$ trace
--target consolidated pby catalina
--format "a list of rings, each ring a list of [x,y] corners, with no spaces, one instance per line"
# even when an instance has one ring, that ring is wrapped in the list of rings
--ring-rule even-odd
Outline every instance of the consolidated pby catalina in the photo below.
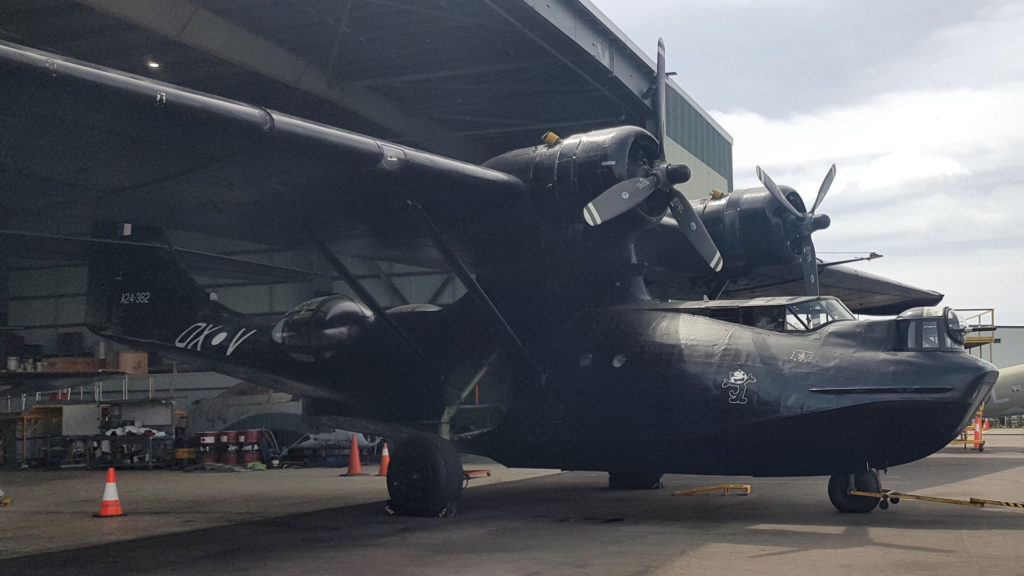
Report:
[[[451,514],[464,484],[459,451],[486,455],[508,466],[604,471],[615,488],[655,488],[665,473],[771,476],[824,475],[832,505],[844,512],[869,512],[880,500],[848,492],[880,490],[878,471],[926,457],[955,438],[989,392],[998,375],[995,367],[964,352],[964,329],[953,310],[936,306],[942,295],[818,261],[810,236],[830,223],[817,212],[836,172],[830,169],[810,210],[796,192],[757,170],[764,187],[690,202],[675,188],[690,179],[687,166],[665,161],[665,56],[661,44],[654,82],[655,135],[637,126],[612,127],[562,138],[549,133],[542,143],[473,165],[261,108],[0,41],[0,169],[9,217],[3,245],[88,255],[87,325],[97,334],[135,348],[202,362],[225,374],[317,399],[319,409],[339,416],[347,428],[395,439],[387,482],[393,511],[411,515]],[[298,305],[281,318],[238,313],[222,304],[185,270],[237,270],[270,275],[302,275],[300,270],[169,247],[163,229],[190,230],[279,246],[313,246],[359,298],[326,294]],[[446,307],[415,305],[385,310],[349,272],[339,254],[451,269],[466,287],[466,296]],[[91,238],[57,236],[19,227],[18,213],[47,211],[57,202],[91,224]],[[857,313],[899,314],[891,319],[857,320]]]

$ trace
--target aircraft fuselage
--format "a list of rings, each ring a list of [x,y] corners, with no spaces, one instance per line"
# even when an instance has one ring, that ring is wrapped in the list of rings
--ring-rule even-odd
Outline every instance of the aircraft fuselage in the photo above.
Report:
[[[865,467],[884,468],[919,459],[943,447],[958,434],[988,392],[996,376],[994,367],[959,350],[894,350],[895,326],[892,320],[837,322],[809,332],[780,333],[683,313],[664,306],[653,309],[637,306],[586,312],[551,336],[551,355],[542,364],[552,367],[544,402],[532,402],[533,412],[549,411],[542,420],[519,430],[531,448],[497,455],[509,464],[603,470],[645,465],[664,472],[785,476],[831,474]]]
[[[210,360],[217,369],[269,385],[335,400],[334,410],[379,423],[378,433],[392,424],[423,424],[436,431],[445,408],[456,405],[463,415],[448,421],[454,438],[467,449],[489,455],[510,466],[605,470],[644,466],[660,472],[783,476],[833,474],[866,467],[885,468],[919,459],[939,449],[955,437],[989,391],[998,373],[991,365],[956,349],[897,350],[894,320],[842,321],[804,332],[777,332],[692,314],[670,304],[644,303],[579,311],[560,317],[539,317],[521,327],[519,335],[546,379],[530,382],[505,351],[487,359],[502,344],[485,322],[458,306],[448,310],[394,314],[393,321],[422,347],[431,364],[426,366],[398,344],[381,321],[350,305],[348,318],[309,325],[309,332],[296,335],[315,314],[293,311],[291,323],[211,316],[182,321],[170,331],[168,352]],[[468,417],[482,405],[501,415],[484,427]],[[458,391],[485,365],[488,372],[477,382],[473,397],[460,399]]]

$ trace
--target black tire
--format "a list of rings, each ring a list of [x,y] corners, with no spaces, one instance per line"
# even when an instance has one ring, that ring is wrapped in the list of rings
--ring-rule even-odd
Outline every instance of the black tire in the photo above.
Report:
[[[388,492],[391,498],[390,507],[395,513],[410,516],[443,516],[452,514],[463,485],[463,470],[459,454],[449,442],[440,436],[412,436],[397,444],[391,456],[387,477]]]
[[[661,481],[662,473],[645,470],[630,470],[626,471],[608,471],[609,477],[608,486],[612,489],[642,490],[649,489],[660,489],[662,486]]]
[[[848,493],[851,488],[851,475],[853,487],[857,490],[861,491],[878,493],[881,489],[880,480],[876,471],[872,470],[862,470],[852,473],[838,474],[831,476],[828,485],[828,492],[829,498],[834,507],[841,512],[848,513],[866,513],[871,511],[878,505],[880,498],[861,496],[853,496]]]

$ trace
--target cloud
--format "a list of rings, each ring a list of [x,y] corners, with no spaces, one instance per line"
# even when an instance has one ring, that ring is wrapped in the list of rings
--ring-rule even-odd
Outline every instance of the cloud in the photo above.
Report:
[[[741,107],[771,116],[821,108],[830,104],[850,105],[867,94],[913,89],[959,86],[954,77],[969,71],[982,79],[994,63],[973,59],[978,50],[960,50],[960,45],[1002,38],[982,34],[1005,34],[1017,19],[1001,3],[988,1],[932,0],[925,2],[892,2],[884,0],[857,0],[736,2],[648,0],[617,1],[595,0],[600,8],[640,47],[652,55],[657,37],[665,37],[669,68],[678,72],[677,82],[706,107],[729,110]],[[1011,48],[1019,41],[1012,38],[1010,47],[989,47],[990,55],[1003,54],[1006,62],[1018,60]],[[945,67],[935,56],[939,49],[950,58],[956,55],[955,66]],[[966,27],[965,31],[949,37],[938,32]]]
[[[1024,234],[1019,219],[1024,213],[1024,169],[1018,153],[1024,146],[1024,84],[1003,79],[984,88],[965,88],[930,91],[912,90],[875,95],[851,106],[829,106],[813,112],[770,117],[745,110],[711,113],[733,136],[736,187],[758,186],[753,167],[760,164],[779,182],[793,185],[810,203],[830,163],[837,162],[837,179],[821,211],[833,217],[833,227],[816,235],[815,242],[823,259],[840,259],[827,252],[876,251],[886,255],[884,259],[861,265],[865,270],[946,294],[945,304],[960,308],[996,308],[999,323],[1024,325],[1024,304],[1012,295],[1024,282],[1024,268],[1017,264],[1024,247]]]
[[[817,112],[772,118],[744,110],[732,112],[714,111],[709,112],[734,136],[733,154],[737,187],[757,185],[752,166],[799,169],[816,162],[822,175],[832,161],[838,164],[846,182],[878,183],[883,181],[901,183],[911,179],[946,176],[994,168],[991,155],[1001,156],[1004,150],[1019,150],[1024,143],[1024,132],[1018,128],[1024,124],[1024,83],[1015,83],[993,88],[977,90],[965,89],[934,92],[907,92],[878,95],[853,106],[826,108]]]
[[[1019,34],[1024,27],[1024,3],[1008,0],[989,1],[961,3],[971,11],[970,17],[962,17],[946,25],[933,28],[908,50],[894,55],[865,70],[865,77],[872,77],[876,86],[914,87],[936,89],[952,86],[986,86],[1024,77],[1024,35]]]
[[[858,175],[859,179],[855,181],[852,186],[869,189],[876,189],[901,185],[910,181],[964,175],[969,172],[957,159],[925,152],[910,150],[899,150],[887,153],[863,167]]]
[[[632,0],[628,5],[601,0],[600,5],[637,45],[653,47],[658,34],[666,37],[670,69],[680,72],[676,80],[732,135],[735,188],[760,186],[753,171],[756,164],[766,169],[776,182],[792,185],[811,203],[830,164],[837,163],[836,182],[819,212],[832,216],[832,227],[814,235],[820,256],[833,260],[826,252],[877,251],[887,257],[861,265],[865,270],[946,294],[946,304],[957,307],[995,307],[1000,324],[1024,325],[1024,301],[1015,295],[1024,284],[1024,267],[1018,263],[1024,251],[1024,161],[1024,57],[1024,3],[1008,0],[931,0],[926,3],[897,3],[880,0],[837,0],[797,3],[787,1],[724,5],[703,1],[679,3],[662,0]]]

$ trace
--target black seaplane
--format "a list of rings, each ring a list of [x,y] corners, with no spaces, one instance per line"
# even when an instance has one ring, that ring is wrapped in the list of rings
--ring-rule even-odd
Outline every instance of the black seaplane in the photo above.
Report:
[[[8,217],[2,243],[9,256],[47,251],[82,254],[89,262],[87,323],[96,334],[133,347],[204,362],[216,371],[313,398],[352,429],[395,440],[387,483],[393,510],[410,516],[451,513],[464,483],[459,451],[486,455],[508,466],[607,471],[612,488],[657,488],[664,473],[771,476],[829,475],[828,496],[841,512],[868,512],[879,500],[848,493],[880,489],[878,470],[924,458],[955,438],[992,388],[998,371],[963,350],[964,329],[953,310],[936,306],[943,296],[816,259],[811,234],[829,225],[828,217],[816,213],[836,171],[830,170],[809,212],[798,194],[757,170],[764,186],[691,202],[675,189],[691,176],[687,166],[665,161],[664,50],[660,49],[654,82],[655,135],[637,126],[613,127],[563,138],[548,133],[542,143],[473,165],[238,102],[0,41],[0,201]],[[288,276],[306,273],[299,268],[278,267],[168,246],[165,229],[190,230],[278,246],[314,246],[336,276],[349,280],[355,298],[336,294],[314,298],[277,319],[243,314],[225,307],[193,280],[197,270],[243,270]],[[466,295],[448,307],[415,305],[385,310],[345,267],[341,254],[451,269],[466,287]],[[91,236],[60,236],[18,226],[20,214],[37,217],[59,203],[75,220],[91,223]],[[851,312],[894,315],[887,319],[857,320]]]

